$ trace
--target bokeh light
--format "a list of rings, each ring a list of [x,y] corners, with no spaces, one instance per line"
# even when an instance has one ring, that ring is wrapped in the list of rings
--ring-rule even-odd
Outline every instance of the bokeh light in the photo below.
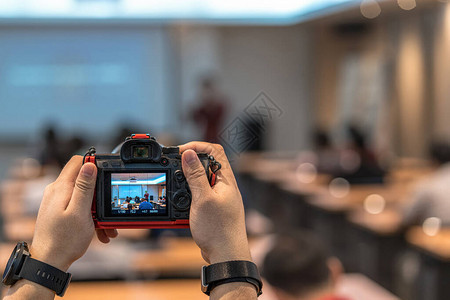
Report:
[[[329,192],[333,197],[337,198],[341,198],[345,197],[349,194],[350,190],[350,185],[348,181],[346,179],[338,177],[332,180],[329,185]]]
[[[380,6],[376,0],[363,0],[361,3],[360,7],[361,13],[363,16],[369,19],[373,19],[380,15],[381,11],[381,7]]]
[[[311,163],[302,163],[297,167],[296,172],[296,177],[300,183],[312,183],[317,177],[317,168]]]
[[[372,214],[378,214],[382,212],[385,208],[386,203],[385,198],[378,194],[372,194],[368,196],[367,196],[365,200],[363,205],[365,210],[369,213]]]
[[[442,222],[440,218],[435,217],[431,217],[426,219],[425,220],[423,223],[422,228],[425,234],[431,236],[436,236],[440,230]]]
[[[407,10],[411,10],[415,8],[416,6],[417,5],[415,0],[398,0],[398,4],[401,9]]]

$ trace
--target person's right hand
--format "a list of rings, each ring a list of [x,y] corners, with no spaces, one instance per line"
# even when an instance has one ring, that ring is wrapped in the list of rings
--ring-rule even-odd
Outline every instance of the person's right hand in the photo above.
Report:
[[[246,231],[244,209],[241,196],[232,170],[222,146],[203,142],[191,142],[180,146],[180,153],[182,153],[182,167],[192,194],[192,201],[190,213],[190,227],[193,238],[202,251],[203,258],[209,263],[215,263],[233,260],[251,260]],[[221,163],[222,167],[216,174],[216,184],[211,188],[206,175],[205,170],[196,153],[202,152],[214,156],[217,161]]]

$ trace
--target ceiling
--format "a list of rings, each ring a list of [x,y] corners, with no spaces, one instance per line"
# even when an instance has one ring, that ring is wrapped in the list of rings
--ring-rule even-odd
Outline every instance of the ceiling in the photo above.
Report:
[[[129,179],[134,177],[136,180],[143,181],[149,181],[154,180],[166,174],[164,173],[113,173],[111,176],[111,180],[114,181],[128,181]]]
[[[23,22],[32,20],[37,21],[87,20],[100,22],[105,21],[123,21],[168,23],[179,22],[225,24],[261,24],[282,25],[293,24],[360,5],[361,0],[281,0],[277,1],[265,0],[185,0],[181,1],[177,0],[53,0],[0,0],[0,21]]]

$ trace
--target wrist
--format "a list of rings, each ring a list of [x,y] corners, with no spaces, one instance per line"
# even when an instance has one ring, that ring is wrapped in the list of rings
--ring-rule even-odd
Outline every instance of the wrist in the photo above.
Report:
[[[210,264],[218,263],[222,262],[231,261],[241,260],[246,261],[252,261],[252,259],[249,248],[248,244],[240,247],[232,248],[225,247],[213,250],[210,254],[209,256],[209,260]]]
[[[45,263],[54,267],[62,271],[67,272],[71,264],[71,262],[69,262],[63,258],[58,256],[58,253],[51,253],[48,251],[44,251],[32,245],[30,248],[30,254],[32,258]]]
[[[234,299],[232,300],[241,299],[257,299],[257,291],[253,285],[249,283],[243,282],[230,282],[216,287],[212,290],[210,295],[210,299]]]

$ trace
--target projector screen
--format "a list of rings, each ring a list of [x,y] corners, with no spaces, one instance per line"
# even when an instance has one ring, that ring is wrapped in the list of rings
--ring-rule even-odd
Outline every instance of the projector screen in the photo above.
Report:
[[[75,132],[97,137],[112,133],[121,123],[138,124],[143,128],[154,131],[166,129],[174,120],[166,117],[174,106],[170,102],[170,83],[168,71],[170,67],[170,59],[164,30],[160,28],[140,28],[122,29],[103,27],[94,29],[86,27],[59,28],[51,27],[34,28],[26,26],[0,29],[0,102],[2,109],[2,117],[0,129],[0,138],[17,135],[31,137],[40,131],[46,123],[56,124],[58,130],[68,134]]]

